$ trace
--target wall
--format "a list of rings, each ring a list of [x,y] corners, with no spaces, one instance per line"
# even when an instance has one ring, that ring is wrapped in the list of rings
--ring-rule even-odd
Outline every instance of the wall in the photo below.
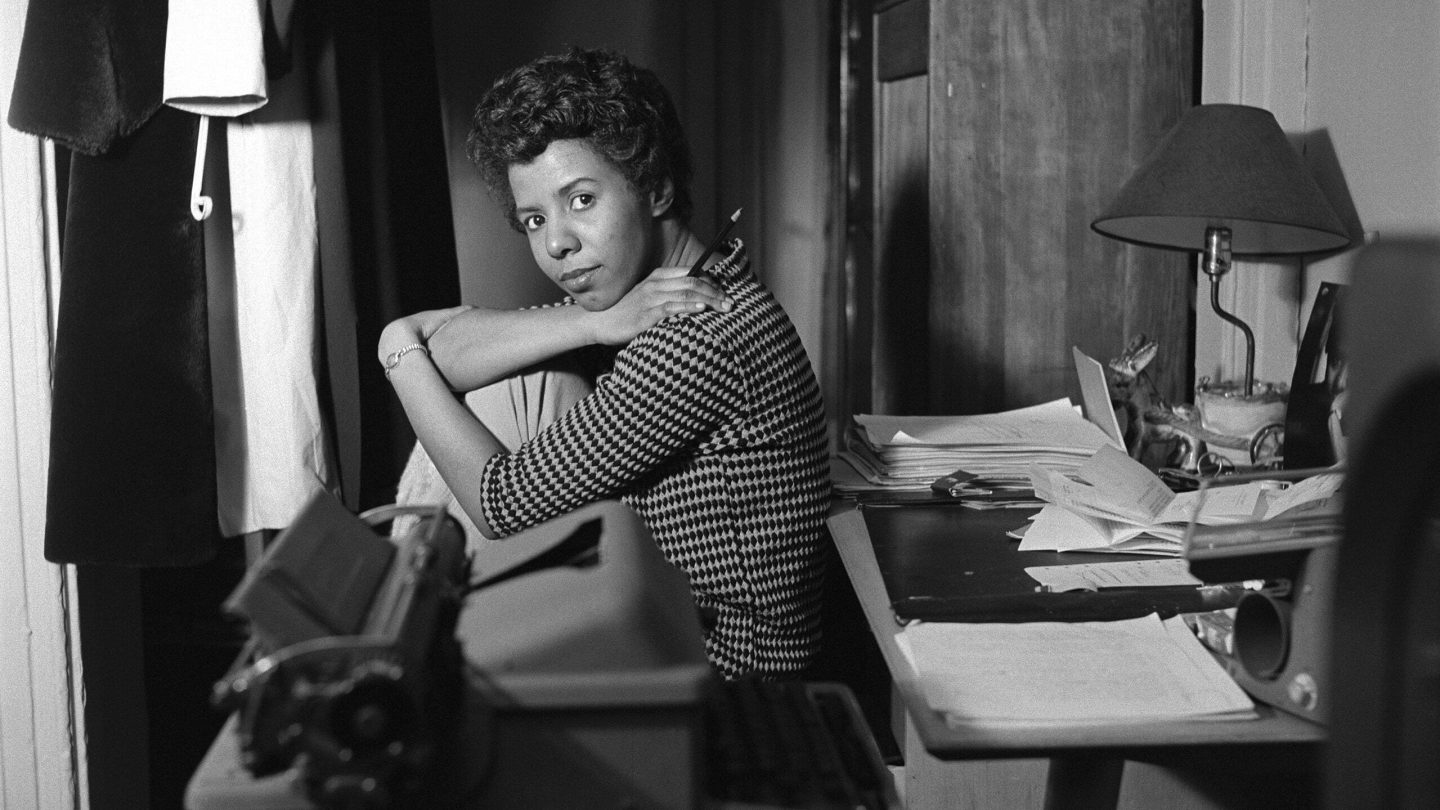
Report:
[[[43,557],[49,439],[49,374],[52,282],[59,279],[53,195],[55,178],[44,171],[51,149],[40,140],[0,125],[0,347],[0,468],[0,637],[0,777],[0,808],[69,808],[86,806],[84,716],[79,707],[80,662],[70,656],[72,626],[67,601],[74,583],[74,568],[48,563]],[[23,0],[0,0],[0,112],[9,108],[26,4]]]
[[[1302,154],[1356,241],[1375,236],[1440,232],[1440,93],[1433,91],[1440,77],[1440,55],[1433,46],[1440,36],[1440,6],[1430,0],[1395,0],[1358,4],[1345,0],[1205,0],[1202,101],[1252,104],[1270,109]],[[1222,288],[1222,303],[1255,327],[1257,343],[1256,378],[1289,381],[1297,344],[1317,288],[1322,281],[1347,282],[1355,250],[1278,265],[1239,261]],[[1197,310],[1196,373],[1233,378],[1244,362],[1241,341],[1206,308]]]
[[[1315,135],[1311,156],[1322,187],[1350,200],[1366,237],[1440,234],[1440,91],[1440,48],[1440,5],[1431,0],[1395,0],[1358,4],[1344,0],[1312,0],[1310,20],[1310,66],[1307,87],[1308,127]],[[1309,264],[1304,281],[1310,296],[1321,281],[1347,281],[1354,252]]]
[[[830,210],[832,166],[828,137],[834,112],[830,91],[831,17],[826,0],[778,3],[776,46],[765,50],[770,60],[761,73],[774,75],[768,107],[776,112],[763,126],[762,177],[767,228],[761,233],[765,280],[793,320],[826,392],[830,391],[823,349],[824,320],[839,315],[828,303],[840,276],[840,266],[831,263],[831,246],[839,221],[839,212]]]

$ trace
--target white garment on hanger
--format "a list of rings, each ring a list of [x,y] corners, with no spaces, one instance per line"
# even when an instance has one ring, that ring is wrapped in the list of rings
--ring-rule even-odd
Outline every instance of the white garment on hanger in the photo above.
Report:
[[[263,50],[264,0],[169,0],[168,11],[163,98],[166,105],[197,114],[221,117],[236,117],[260,108],[267,102],[267,88]]]
[[[302,77],[296,72],[267,85],[263,49],[264,0],[170,0],[164,103],[202,115],[226,116],[229,190],[228,222],[207,222],[207,253],[220,529],[226,537],[287,526],[317,490],[332,489],[334,464],[317,394],[318,334],[318,245],[311,131]],[[217,227],[228,227],[222,238],[209,238]]]

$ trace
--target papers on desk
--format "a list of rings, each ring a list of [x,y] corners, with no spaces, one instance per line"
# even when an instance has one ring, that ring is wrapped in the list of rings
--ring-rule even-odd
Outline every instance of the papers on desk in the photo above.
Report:
[[[833,484],[841,492],[872,489],[925,490],[936,480],[959,470],[984,478],[1026,482],[1030,466],[1066,475],[1074,474],[1097,449],[1112,442],[1098,426],[1082,417],[1067,398],[1000,413],[959,416],[911,416],[855,415],[837,460],[850,470],[837,470]]]
[[[1181,553],[1186,526],[1191,521],[1204,526],[1222,526],[1268,520],[1275,516],[1330,502],[1340,484],[1341,474],[1318,475],[1282,490],[1274,481],[1253,481],[1240,485],[1211,487],[1204,491],[1173,493],[1158,476],[1120,450],[1107,445],[1097,450],[1072,479],[1037,466],[1030,469],[1033,486],[1045,505],[1018,534],[1021,538],[1020,550],[1119,552],[1177,556]]]
[[[1155,722],[1180,719],[1249,720],[1257,716],[1252,702],[1226,673],[1179,617],[1163,621],[1153,614],[1142,618],[1107,622],[1059,623],[911,623],[896,636],[900,647],[917,675],[917,683],[928,704],[943,714],[951,726],[1002,725],[1031,726]]]
[[[1026,567],[1024,571],[1048,591],[1055,592],[1109,588],[1158,587],[1200,585],[1202,581],[1190,573],[1189,561],[1177,558],[1098,563],[1084,563]]]

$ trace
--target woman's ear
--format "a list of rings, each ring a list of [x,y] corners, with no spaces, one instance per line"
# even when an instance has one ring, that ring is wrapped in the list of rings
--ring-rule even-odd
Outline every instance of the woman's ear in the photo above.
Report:
[[[652,216],[657,219],[663,216],[668,212],[674,201],[674,182],[667,177],[657,185],[651,192],[651,200]]]

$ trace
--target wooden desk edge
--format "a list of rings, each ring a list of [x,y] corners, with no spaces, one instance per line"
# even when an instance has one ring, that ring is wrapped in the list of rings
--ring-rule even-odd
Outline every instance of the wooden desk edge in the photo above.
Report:
[[[1312,744],[1323,742],[1326,730],[1320,726],[1257,703],[1257,720],[1212,721],[1182,721],[1132,724],[1085,725],[1006,729],[953,726],[947,723],[943,714],[928,707],[920,689],[916,672],[899,648],[897,637],[902,627],[894,620],[886,590],[861,509],[851,506],[834,510],[828,520],[833,540],[904,705],[908,717],[928,752],[941,759],[978,759],[1043,756],[1106,749],[1121,753],[1155,753],[1157,749],[1218,745]]]

